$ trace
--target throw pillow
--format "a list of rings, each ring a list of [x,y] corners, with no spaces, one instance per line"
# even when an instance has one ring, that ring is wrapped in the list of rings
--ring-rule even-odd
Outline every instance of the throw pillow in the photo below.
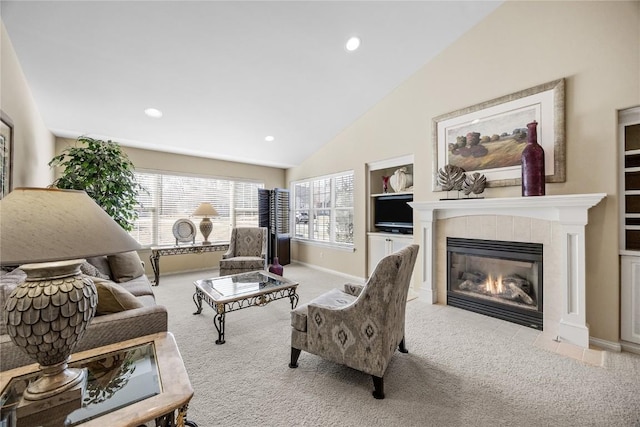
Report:
[[[143,304],[134,296],[123,287],[109,280],[93,277],[92,278],[98,294],[98,302],[96,310],[96,315],[101,315],[119,312],[132,309],[143,307]]]
[[[95,257],[86,258],[86,261],[90,264],[94,266],[103,274],[108,276],[110,276],[106,278],[111,278],[112,274],[107,256],[99,256]],[[98,276],[93,276],[96,277]]]
[[[145,272],[137,252],[133,251],[125,253],[107,256],[113,277],[116,282],[123,282],[131,280],[144,274]]]
[[[81,272],[87,276],[96,277],[104,279],[110,279],[109,275],[104,274],[98,270],[98,268],[88,262],[85,261],[80,267]]]
[[[11,293],[19,284],[23,282],[26,277],[26,272],[17,268],[12,271],[1,275],[0,278],[0,309],[4,310],[6,302]],[[4,313],[0,313],[0,335],[7,334],[6,321]]]

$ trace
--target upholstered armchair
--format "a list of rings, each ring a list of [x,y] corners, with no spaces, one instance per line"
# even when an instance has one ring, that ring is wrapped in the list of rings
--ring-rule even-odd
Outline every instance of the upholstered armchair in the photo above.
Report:
[[[344,290],[334,289],[291,311],[291,321],[292,327],[290,368],[296,368],[301,350],[314,354],[372,375],[374,386],[373,396],[378,399],[384,399],[384,388],[383,377],[396,348],[405,354],[405,311],[409,286],[419,247],[413,244],[382,259],[365,285],[346,284]]]
[[[224,253],[220,262],[220,276],[265,269],[267,264],[267,251],[268,231],[266,227],[238,227],[232,229],[229,249]]]

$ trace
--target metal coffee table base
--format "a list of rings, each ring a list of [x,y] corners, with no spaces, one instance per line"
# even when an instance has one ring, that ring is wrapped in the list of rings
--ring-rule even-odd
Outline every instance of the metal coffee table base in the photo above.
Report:
[[[225,315],[230,312],[235,311],[253,306],[263,306],[275,300],[286,298],[290,298],[291,308],[294,309],[297,305],[299,297],[296,292],[296,287],[281,289],[270,292],[252,296],[223,303],[215,301],[201,290],[197,288],[193,296],[193,300],[198,310],[192,314],[196,315],[202,313],[202,302],[203,300],[216,311],[213,323],[218,333],[218,339],[214,342],[219,345],[225,344]]]

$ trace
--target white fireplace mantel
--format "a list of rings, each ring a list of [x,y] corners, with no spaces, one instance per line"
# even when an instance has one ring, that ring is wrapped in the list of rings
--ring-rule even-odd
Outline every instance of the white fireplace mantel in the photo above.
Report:
[[[588,210],[599,203],[607,195],[603,193],[589,194],[558,195],[548,196],[502,198],[468,199],[416,202],[409,203],[413,209],[419,212],[420,224],[422,232],[423,260],[423,270],[422,287],[430,297],[432,303],[437,303],[437,293],[435,268],[436,256],[435,228],[438,220],[455,217],[485,215],[500,215],[532,218],[559,222],[564,236],[561,240],[562,248],[561,284],[563,297],[560,322],[558,329],[560,338],[585,348],[589,347],[589,331],[586,323],[585,274],[585,227],[588,222]]]

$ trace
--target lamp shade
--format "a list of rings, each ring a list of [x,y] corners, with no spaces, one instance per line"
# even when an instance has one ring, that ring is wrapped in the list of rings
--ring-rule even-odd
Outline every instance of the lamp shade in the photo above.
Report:
[[[48,188],[16,188],[0,201],[0,265],[17,265],[27,263],[38,263],[108,255],[140,249],[140,245],[96,203],[83,191]]]
[[[216,216],[219,214],[218,213],[211,203],[203,202],[198,207],[195,211],[194,210],[193,216],[206,216],[204,217],[212,216]]]

